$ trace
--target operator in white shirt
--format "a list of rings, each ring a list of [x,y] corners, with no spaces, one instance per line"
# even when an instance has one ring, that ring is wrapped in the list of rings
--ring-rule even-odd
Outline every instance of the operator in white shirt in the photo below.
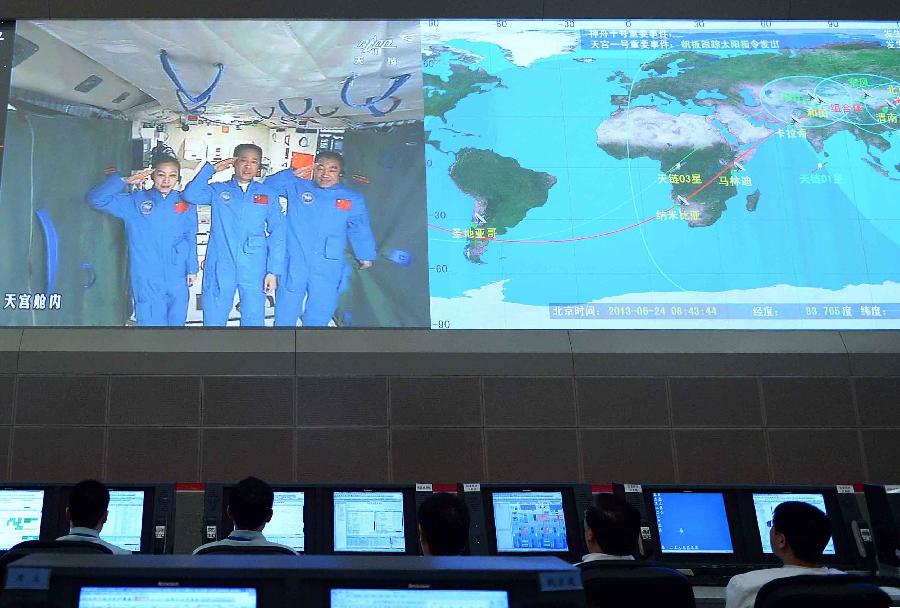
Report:
[[[222,540],[203,545],[192,551],[195,555],[203,549],[213,546],[265,546],[282,547],[296,554],[292,548],[268,541],[262,532],[265,526],[273,517],[274,491],[268,483],[252,476],[243,479],[234,486],[230,492],[226,509],[226,514],[234,523],[234,529],[229,536]]]
[[[757,594],[761,587],[772,580],[801,575],[820,575],[843,574],[840,570],[824,567],[819,563],[831,537],[831,522],[827,515],[814,506],[804,502],[790,501],[779,504],[775,509],[770,530],[770,539],[773,552],[783,563],[782,567],[754,571],[735,576],[730,580],[726,588],[726,608],[753,608]]]
[[[583,556],[581,564],[588,562],[603,560],[632,560],[637,552],[640,532],[640,516],[637,509],[621,498],[612,494],[599,494],[594,505],[587,508],[585,514],[585,540],[589,553]]]
[[[84,480],[74,486],[69,497],[69,503],[65,511],[65,516],[71,525],[69,534],[58,538],[57,541],[78,541],[95,543],[106,547],[111,550],[113,554],[124,554],[131,555],[130,551],[104,541],[100,537],[100,533],[108,518],[108,508],[110,500],[110,494],[105,485],[95,480]]]

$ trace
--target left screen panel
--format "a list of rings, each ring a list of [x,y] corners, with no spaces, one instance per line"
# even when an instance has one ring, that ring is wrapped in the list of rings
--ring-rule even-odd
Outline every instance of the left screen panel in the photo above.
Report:
[[[0,100],[8,100],[0,121],[3,158],[0,192],[0,287],[4,299],[0,326],[184,326],[429,327],[429,309],[421,47],[418,21],[52,20],[0,23]]]

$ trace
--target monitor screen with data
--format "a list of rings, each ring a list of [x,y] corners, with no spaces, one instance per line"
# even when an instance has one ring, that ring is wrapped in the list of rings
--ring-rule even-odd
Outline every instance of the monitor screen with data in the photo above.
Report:
[[[221,19],[25,20],[0,24],[0,244],[0,326],[359,327],[458,329],[900,329],[900,59],[900,26],[896,21],[653,19],[454,19],[358,20],[348,13],[344,20]]]
[[[145,490],[110,490],[109,516],[100,534],[101,539],[112,544],[133,552],[139,552],[141,548],[141,540],[143,527],[145,496]]]
[[[388,608],[505,608],[509,606],[508,592],[504,591],[486,590],[444,590],[422,589],[346,589],[334,588],[330,592],[331,608],[369,608],[373,606]]]
[[[661,552],[665,554],[733,554],[734,552],[725,501],[723,494],[716,492],[654,492],[653,503],[658,529]]]
[[[497,553],[568,552],[567,530],[562,493],[558,491],[541,492],[537,491],[524,491],[520,492],[495,492],[491,494]]]
[[[0,522],[4,523],[0,531],[0,550],[6,550],[21,542],[31,540],[39,541],[45,490],[33,489],[0,489]]]
[[[402,553],[406,551],[403,492],[396,491],[334,491],[333,496],[333,520],[334,524],[333,548],[335,552],[383,553]]]
[[[804,502],[816,507],[824,513],[827,513],[824,496],[819,493],[753,493],[753,502],[759,537],[763,552],[767,554],[773,554],[770,536],[775,508],[781,503],[791,501]],[[824,551],[824,555],[836,555],[833,536],[829,541]]]
[[[305,548],[305,532],[304,519],[305,491],[275,491],[272,520],[265,525],[265,537],[270,541],[290,547],[298,552],[303,552]]]
[[[160,587],[82,587],[79,593],[78,608],[178,608],[192,606],[207,608],[257,608],[257,591],[253,588]]]

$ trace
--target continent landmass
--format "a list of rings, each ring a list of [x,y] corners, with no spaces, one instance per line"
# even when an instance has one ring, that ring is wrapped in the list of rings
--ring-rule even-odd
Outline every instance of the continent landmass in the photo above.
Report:
[[[426,89],[424,101],[424,115],[440,117],[446,123],[445,114],[457,106],[460,101],[471,94],[485,93],[492,86],[496,87],[502,85],[500,79],[487,73],[483,68],[472,69],[459,64],[451,64],[451,73],[447,80],[433,74],[423,73],[423,83]]]
[[[631,92],[632,98],[653,94],[671,97],[683,103],[691,101],[699,105],[732,105],[749,114],[757,114],[759,107],[745,104],[742,92],[750,88],[759,99],[759,89],[766,83],[785,76],[800,75],[807,77],[829,78],[839,74],[875,74],[900,82],[900,63],[896,58],[896,50],[885,48],[876,43],[831,44],[791,51],[784,50],[773,53],[747,53],[726,57],[692,51],[670,53],[643,65],[642,70],[652,75],[634,82]],[[891,145],[883,135],[890,130],[886,125],[875,125],[869,130],[860,129],[851,122],[839,121],[827,128],[807,130],[807,139],[819,151],[824,140],[845,129],[868,146],[884,151]],[[699,92],[718,90],[726,99],[709,98],[697,100]],[[673,64],[678,73],[668,75]]]
[[[491,150],[463,148],[457,153],[456,160],[449,170],[450,177],[459,190],[474,199],[473,215],[479,215],[486,221],[480,229],[494,228],[499,237],[524,219],[528,211],[546,203],[550,189],[556,184],[556,178],[548,173],[535,171],[522,167],[515,159],[497,154]],[[483,263],[481,259],[489,242],[488,238],[469,238],[464,252],[467,258],[474,263]]]
[[[702,189],[702,183],[691,182],[671,184],[670,205],[677,205],[680,209],[680,215],[692,227],[706,227],[716,222],[727,209],[726,201],[737,194],[737,188],[729,182],[725,184],[717,180]],[[723,142],[712,146],[702,148],[695,151],[689,147],[664,146],[658,147],[625,146],[621,144],[605,144],[601,146],[607,153],[619,160],[638,157],[648,157],[659,161],[662,172],[668,171],[690,154],[690,167],[721,167],[720,159],[733,157],[733,150]],[[680,202],[679,195],[686,200],[687,204]],[[710,178],[715,173],[709,173]]]
[[[772,131],[774,119],[758,103],[763,85],[778,78],[795,74],[818,78],[857,73],[877,74],[896,81],[900,80],[900,64],[896,60],[896,52],[871,43],[852,43],[770,53],[747,53],[726,57],[694,51],[683,51],[666,54],[641,66],[650,76],[634,82],[625,104],[621,95],[612,95],[610,100],[621,108],[598,126],[598,145],[613,157],[620,159],[643,156],[659,160],[662,171],[668,173],[675,167],[692,174],[699,172],[704,183],[737,157],[742,146],[760,140]],[[678,195],[688,200],[680,215],[692,226],[709,226],[722,216],[728,200],[737,194],[737,190],[727,178],[724,184],[718,179],[696,194],[697,183],[672,183],[671,200],[683,204]],[[889,129],[886,125],[862,128],[850,122],[839,121],[823,127],[806,129],[805,138],[818,153],[824,152],[824,141],[845,130],[865,144],[874,162],[868,163],[877,170],[881,165],[873,150],[886,151],[892,146],[885,136]],[[714,108],[713,115],[703,116],[686,111],[675,115],[662,112],[652,105],[643,105],[642,96],[647,96],[654,105],[654,98]],[[748,195],[747,209],[756,208],[759,196],[756,191],[752,205]],[[752,159],[752,153],[742,155],[741,163]],[[720,95],[700,95],[705,91],[717,91]],[[785,128],[782,121],[773,128]],[[731,134],[727,140],[721,131]]]

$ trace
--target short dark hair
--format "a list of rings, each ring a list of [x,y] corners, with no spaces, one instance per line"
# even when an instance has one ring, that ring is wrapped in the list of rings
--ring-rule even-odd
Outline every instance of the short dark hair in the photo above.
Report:
[[[98,481],[92,479],[82,481],[76,484],[71,491],[68,505],[71,524],[76,527],[95,528],[99,523],[108,509],[111,495],[105,485]]]
[[[824,550],[830,540],[832,528],[830,518],[818,508],[808,503],[797,501],[788,501],[777,505],[773,513],[772,526],[775,531],[784,535],[788,545],[796,557],[804,561],[815,562],[821,558]]]
[[[336,160],[340,165],[342,171],[344,167],[344,160],[343,155],[339,153],[334,151],[329,151],[327,150],[318,152],[315,158],[315,162],[319,163],[324,160],[329,159]]]
[[[240,154],[246,151],[252,151],[256,152],[261,163],[263,156],[263,152],[261,147],[255,144],[249,143],[243,143],[238,145],[234,148],[233,155],[236,158],[240,156]]]
[[[236,529],[252,530],[260,527],[267,521],[271,513],[274,501],[274,491],[268,483],[255,477],[250,476],[243,479],[231,488],[228,500],[229,509]]]
[[[640,534],[640,515],[636,508],[621,498],[612,494],[601,494],[596,497],[595,505],[588,508],[585,513],[585,523],[593,533],[597,543],[604,553],[611,555],[632,555],[636,553],[638,548],[638,538]]]
[[[462,499],[451,493],[434,493],[422,502],[417,512],[418,522],[422,529],[422,533],[432,555],[461,555],[468,549],[470,518],[468,509]]]

